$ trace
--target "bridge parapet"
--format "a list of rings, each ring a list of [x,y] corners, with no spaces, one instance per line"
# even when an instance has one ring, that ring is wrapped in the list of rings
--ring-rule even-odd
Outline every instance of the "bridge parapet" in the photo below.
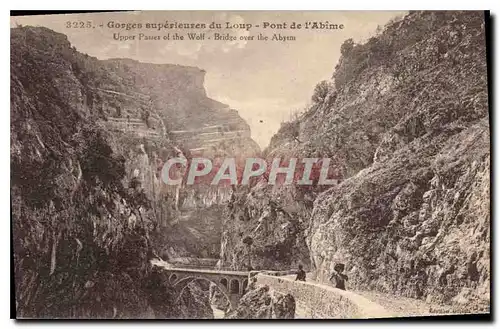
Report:
[[[291,277],[287,277],[262,274],[256,274],[257,285],[266,285],[278,292],[286,294],[289,293],[295,298],[297,309],[302,310],[304,314],[300,314],[300,317],[309,318],[351,318],[384,318],[393,317],[395,316],[381,306],[361,296],[349,291],[342,290],[329,286],[313,282],[296,281]]]

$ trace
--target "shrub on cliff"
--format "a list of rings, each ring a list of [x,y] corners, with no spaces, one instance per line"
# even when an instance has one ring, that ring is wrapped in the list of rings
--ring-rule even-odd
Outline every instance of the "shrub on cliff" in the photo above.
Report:
[[[320,103],[324,102],[328,94],[333,87],[331,83],[332,82],[326,81],[328,80],[324,80],[319,83],[316,86],[313,93],[312,98],[311,98],[314,103]]]

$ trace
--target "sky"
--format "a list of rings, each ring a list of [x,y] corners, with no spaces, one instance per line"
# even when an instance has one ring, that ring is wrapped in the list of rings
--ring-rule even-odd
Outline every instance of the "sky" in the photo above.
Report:
[[[279,129],[281,122],[288,120],[293,112],[302,112],[309,103],[315,85],[322,80],[330,79],[340,56],[340,46],[347,38],[353,38],[355,42],[362,42],[375,35],[378,26],[382,27],[392,18],[404,15],[404,12],[386,11],[240,11],[143,11],[135,12],[24,16],[11,17],[11,28],[17,24],[37,26],[43,26],[67,35],[70,42],[79,51],[101,59],[114,58],[131,58],[142,62],[175,64],[200,67],[206,71],[205,84],[207,95],[236,109],[251,127],[253,139],[263,148],[267,146],[271,138]],[[177,23],[206,23],[206,29],[178,29],[172,28],[157,30],[145,27],[146,23]],[[331,24],[343,25],[344,29],[289,29],[290,25],[295,22],[304,26],[305,22],[327,22]],[[177,33],[184,35],[189,32],[205,33],[205,40],[163,40],[163,35]],[[294,36],[295,41],[256,41],[258,34],[268,36],[270,40],[274,34]],[[91,28],[67,27],[67,22],[91,22]],[[214,40],[215,34],[236,36],[236,41]],[[143,28],[128,29],[114,27],[115,25],[141,23]],[[138,40],[139,33],[152,36],[159,36],[161,40]],[[274,24],[287,23],[287,29],[264,27],[265,23]],[[135,40],[116,41],[114,37],[129,37],[135,35]],[[222,29],[209,29],[211,22],[222,24]],[[239,26],[243,24],[244,28],[226,28],[226,22]]]

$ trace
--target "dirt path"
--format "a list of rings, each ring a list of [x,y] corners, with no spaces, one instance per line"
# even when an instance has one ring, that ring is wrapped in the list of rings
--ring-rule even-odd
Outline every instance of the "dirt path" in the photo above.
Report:
[[[374,291],[367,291],[353,290],[353,292],[381,306],[389,312],[393,314],[397,317],[425,316],[428,315],[438,315],[435,313],[431,312],[431,309],[436,309],[436,305],[432,305],[422,300],[412,298],[397,296],[390,294],[382,293]],[[296,314],[296,318],[307,318],[306,312],[297,307]],[[308,276],[307,281],[312,282],[318,282],[309,277]]]
[[[416,316],[433,315],[430,311],[432,305],[429,304],[422,300],[398,296],[391,295],[373,291],[352,291],[380,305],[390,312],[398,316]]]
[[[370,291],[352,291],[381,306],[396,317],[409,317],[416,316],[437,315],[430,312],[431,305],[421,300],[410,298],[396,296]],[[301,309],[298,304],[295,313],[295,319],[301,319],[310,318],[306,310]]]

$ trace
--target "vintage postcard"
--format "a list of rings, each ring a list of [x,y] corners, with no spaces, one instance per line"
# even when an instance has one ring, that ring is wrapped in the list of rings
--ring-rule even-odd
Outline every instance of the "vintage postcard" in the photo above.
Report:
[[[488,78],[489,12],[476,11],[131,11],[123,12],[27,15],[12,13],[10,26],[11,184],[14,302],[17,319],[350,319],[435,317],[467,315],[475,319],[490,318],[490,140]]]

